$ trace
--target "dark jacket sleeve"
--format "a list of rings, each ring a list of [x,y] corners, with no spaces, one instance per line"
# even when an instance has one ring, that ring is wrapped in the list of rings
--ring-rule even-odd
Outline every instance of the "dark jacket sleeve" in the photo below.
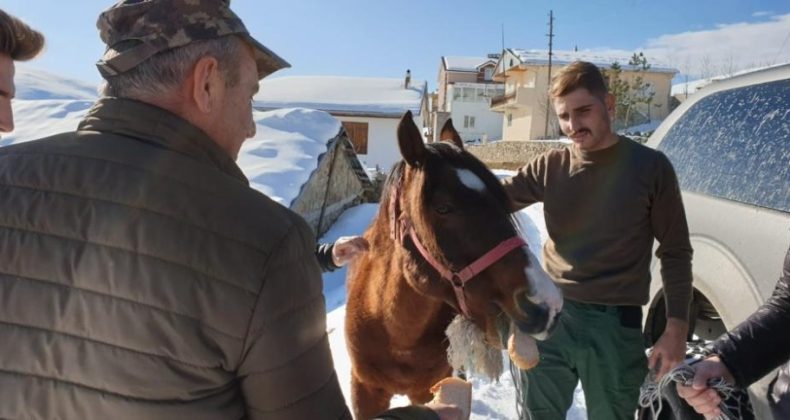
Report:
[[[241,360],[237,373],[244,396],[249,420],[327,419],[351,419],[335,372],[326,329],[326,310],[320,269],[314,257],[315,239],[310,229],[303,220],[293,215],[294,225],[279,242],[272,255],[268,257],[262,272],[262,285],[258,295],[258,300],[250,321]]]
[[[739,386],[748,386],[790,359],[790,310],[790,248],[784,260],[783,273],[771,297],[753,314],[745,321],[730,331],[724,334],[711,345],[711,351],[719,356],[733,375]]]
[[[408,406],[399,408],[391,409],[377,417],[373,420],[439,420],[439,416],[433,411],[423,406]]]
[[[315,255],[317,259],[322,272],[331,272],[339,268],[336,264],[335,266],[332,256],[332,252],[335,244],[330,243],[328,244],[317,244],[315,250]]]

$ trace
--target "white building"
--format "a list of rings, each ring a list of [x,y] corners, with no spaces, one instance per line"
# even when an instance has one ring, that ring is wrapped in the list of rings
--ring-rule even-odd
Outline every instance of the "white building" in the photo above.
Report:
[[[452,118],[454,125],[464,141],[485,140],[497,140],[502,138],[502,125],[503,117],[501,113],[493,112],[490,107],[490,98],[504,94],[504,85],[500,82],[494,81],[493,77],[498,54],[493,54],[488,57],[458,57],[450,56],[442,57],[439,73],[437,103],[437,117],[433,119],[436,127],[441,127],[448,118]]]
[[[293,76],[261,80],[259,93],[254,97],[254,108],[261,110],[298,107],[322,110],[331,114],[341,122],[348,133],[360,161],[367,167],[376,167],[385,172],[400,159],[400,155],[396,133],[399,121],[406,111],[411,111],[418,127],[422,126],[422,116],[421,111],[427,98],[426,92],[427,84],[423,81],[411,81],[409,74],[405,79],[321,76]]]

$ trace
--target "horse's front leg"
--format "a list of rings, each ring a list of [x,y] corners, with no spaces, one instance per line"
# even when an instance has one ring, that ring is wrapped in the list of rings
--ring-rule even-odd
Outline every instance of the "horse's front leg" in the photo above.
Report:
[[[393,395],[381,388],[362,383],[352,369],[351,380],[351,392],[352,406],[356,420],[368,420],[388,409]]]

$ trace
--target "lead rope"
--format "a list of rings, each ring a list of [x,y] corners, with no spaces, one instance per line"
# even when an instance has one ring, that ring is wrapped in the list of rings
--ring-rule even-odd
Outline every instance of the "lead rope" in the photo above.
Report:
[[[690,386],[693,382],[695,372],[692,366],[696,362],[704,360],[703,356],[697,354],[690,358],[687,358],[685,362],[668,373],[656,383],[654,373],[649,373],[640,389],[639,405],[643,408],[649,408],[653,419],[657,419],[663,408],[664,398],[669,392],[677,392],[671,388],[677,384]],[[722,401],[719,406],[721,413],[715,420],[731,420],[754,419],[754,415],[751,408],[746,391],[732,385],[721,378],[713,378],[708,381],[708,387],[716,390],[719,394]]]

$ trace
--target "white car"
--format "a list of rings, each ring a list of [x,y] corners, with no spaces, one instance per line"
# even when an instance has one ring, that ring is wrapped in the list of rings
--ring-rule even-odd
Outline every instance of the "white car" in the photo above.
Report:
[[[692,332],[703,339],[712,340],[744,320],[760,306],[772,292],[780,276],[784,257],[790,245],[790,63],[752,72],[711,84],[691,96],[667,117],[648,140],[647,145],[663,152],[672,162],[679,180],[689,225],[693,256],[694,293],[691,326]],[[664,303],[661,288],[659,264],[654,260],[652,271],[651,301],[646,312],[645,331],[651,344],[659,337],[665,323]],[[767,386],[775,373],[750,387],[750,395],[757,419],[771,419],[766,401]],[[790,334],[790,331],[777,331],[776,334]]]

